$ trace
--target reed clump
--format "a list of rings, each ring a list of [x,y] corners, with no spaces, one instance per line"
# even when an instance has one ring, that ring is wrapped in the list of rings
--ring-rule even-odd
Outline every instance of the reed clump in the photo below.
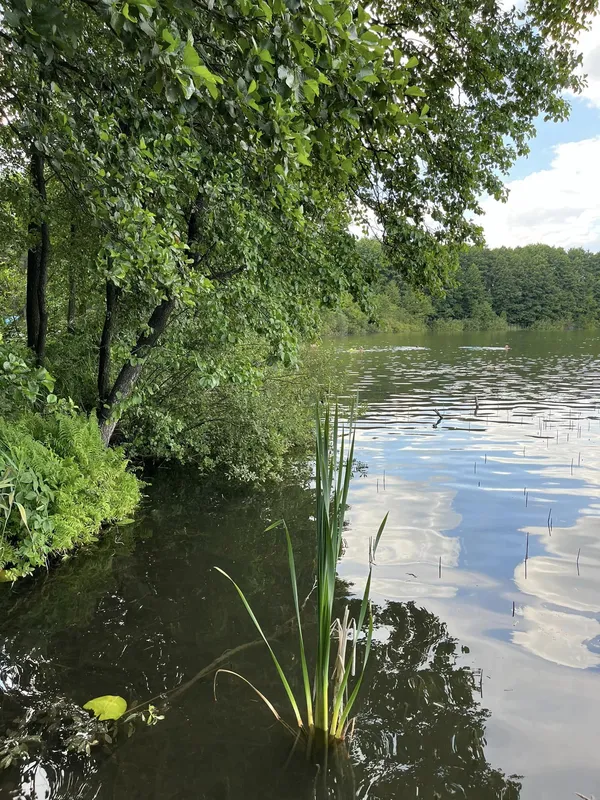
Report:
[[[348,425],[341,424],[337,405],[333,414],[328,408],[323,418],[317,409],[316,426],[316,577],[316,654],[311,676],[308,664],[305,631],[307,626],[303,626],[291,535],[284,520],[276,521],[267,531],[280,527],[285,534],[293,599],[298,632],[302,689],[300,697],[296,696],[274,651],[241,588],[226,572],[215,568],[232,582],[252,620],[268,649],[294,714],[297,728],[288,724],[268,699],[244,677],[230,670],[218,670],[237,676],[250,685],[280,722],[294,733],[305,735],[311,744],[320,742],[326,745],[344,740],[352,725],[351,713],[363,682],[373,637],[373,616],[369,597],[375,556],[387,519],[383,519],[376,534],[369,542],[369,571],[358,615],[353,618],[347,606],[341,617],[334,617],[337,564],[342,551],[344,522],[354,454],[355,426],[351,415]],[[358,651],[358,642],[362,637],[365,641],[361,656]]]

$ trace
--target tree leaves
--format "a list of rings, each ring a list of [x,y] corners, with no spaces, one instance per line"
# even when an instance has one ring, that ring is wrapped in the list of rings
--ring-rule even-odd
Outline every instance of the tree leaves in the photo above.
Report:
[[[426,96],[426,92],[418,86],[407,86],[404,91],[406,95],[417,97],[422,97]]]
[[[15,123],[1,130],[2,180],[15,180],[24,195],[6,219],[18,219],[20,254],[27,247],[30,199],[26,153],[35,141],[56,178],[47,206],[54,251],[52,286],[66,286],[65,271],[72,268],[91,299],[90,319],[104,320],[105,280],[123,292],[113,358],[140,371],[152,352],[137,352],[135,343],[152,337],[154,312],[167,300],[187,319],[208,307],[215,342],[227,337],[241,307],[253,310],[259,297],[266,317],[251,324],[252,333],[268,339],[272,357],[291,361],[297,327],[313,303],[332,304],[346,288],[359,292],[365,281],[348,244],[343,263],[334,263],[325,242],[347,240],[350,219],[368,212],[376,217],[396,271],[412,281],[440,289],[447,281],[461,244],[479,241],[474,218],[484,193],[502,196],[502,175],[525,149],[538,113],[558,119],[566,113],[565,92],[581,85],[571,38],[586,14],[567,3],[565,20],[546,0],[532,0],[522,11],[504,10],[485,1],[424,3],[417,8],[399,0],[375,0],[366,8],[353,1],[216,0],[185,6],[148,0],[73,5],[65,0],[38,0],[33,14],[25,3],[3,16],[0,56],[8,71],[0,95],[5,116]],[[84,257],[69,241],[69,216],[75,212],[87,237]],[[40,390],[33,379],[19,381],[33,400]],[[544,23],[558,33],[551,43],[543,39]],[[99,353],[90,344],[84,358],[91,364]],[[198,359],[212,346],[200,336]],[[51,325],[59,353],[61,325]],[[112,398],[121,410],[132,400]],[[207,385],[222,375],[204,374]],[[281,262],[294,266],[281,275]]]

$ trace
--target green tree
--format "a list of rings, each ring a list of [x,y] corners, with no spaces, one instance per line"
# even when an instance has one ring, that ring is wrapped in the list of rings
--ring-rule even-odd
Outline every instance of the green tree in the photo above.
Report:
[[[363,7],[351,0],[196,1],[134,0],[122,5],[108,0],[8,0],[0,4],[0,92],[6,119],[0,137],[2,203],[16,221],[11,273],[22,277],[28,343],[40,366],[47,360],[60,379],[76,363],[87,410],[96,405],[104,442],[110,442],[119,418],[132,403],[140,403],[141,374],[159,342],[196,343],[254,335],[265,338],[272,357],[290,364],[300,335],[313,325],[316,304],[334,305],[345,290],[360,298],[362,286],[377,277],[371,261],[361,257],[348,230],[350,219],[373,213],[383,229],[388,262],[397,275],[438,288],[447,282],[459,244],[476,239],[477,229],[464,213],[477,210],[480,193],[502,194],[501,174],[525,150],[538,113],[561,119],[568,112],[563,90],[580,88],[573,38],[592,6],[559,8],[539,2],[509,12],[483,1],[409,4],[375,2]]]

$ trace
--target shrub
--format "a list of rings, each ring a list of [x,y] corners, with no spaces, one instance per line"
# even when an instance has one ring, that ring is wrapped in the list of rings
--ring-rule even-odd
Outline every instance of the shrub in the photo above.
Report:
[[[137,460],[186,464],[196,467],[200,476],[229,481],[233,484],[262,484],[283,479],[290,465],[304,460],[311,447],[314,421],[313,406],[315,398],[340,390],[342,380],[333,374],[330,356],[324,348],[305,348],[298,370],[287,369],[278,363],[268,364],[261,346],[248,343],[241,347],[232,346],[207,369],[184,360],[160,363],[160,381],[165,387],[161,390],[142,384],[142,401],[128,409],[121,422],[121,431],[129,454]]]
[[[104,523],[121,520],[131,514],[139,500],[139,483],[136,477],[127,471],[127,463],[121,451],[103,446],[95,419],[58,410],[54,413],[25,413],[16,421],[0,420],[0,577],[4,580],[11,580],[31,573],[36,567],[47,566],[49,559],[95,539]]]

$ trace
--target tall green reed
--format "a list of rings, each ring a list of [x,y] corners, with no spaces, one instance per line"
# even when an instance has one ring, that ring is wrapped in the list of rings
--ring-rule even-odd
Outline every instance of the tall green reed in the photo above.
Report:
[[[280,520],[267,527],[267,532],[281,526],[285,534],[293,599],[298,632],[305,716],[300,709],[303,700],[297,698],[274,651],[242,590],[229,575],[219,568],[215,568],[232,582],[253,622],[268,649],[295,716],[298,729],[312,740],[318,735],[326,742],[344,739],[350,726],[350,715],[363,681],[371,647],[373,628],[372,612],[369,599],[374,559],[387,519],[386,514],[375,536],[369,540],[369,571],[357,619],[351,618],[348,606],[341,617],[334,617],[337,565],[342,550],[345,513],[353,463],[355,440],[355,425],[351,415],[347,426],[341,423],[337,405],[332,416],[328,408],[322,418],[317,408],[315,469],[316,473],[316,621],[317,625],[316,658],[312,683],[310,678],[300,606],[292,540],[285,520]],[[273,714],[289,728],[272,704],[255,686],[249,684],[267,705]],[[365,640],[362,661],[359,667],[358,640],[363,635]],[[220,670],[234,675],[249,683],[243,676],[229,670]]]

